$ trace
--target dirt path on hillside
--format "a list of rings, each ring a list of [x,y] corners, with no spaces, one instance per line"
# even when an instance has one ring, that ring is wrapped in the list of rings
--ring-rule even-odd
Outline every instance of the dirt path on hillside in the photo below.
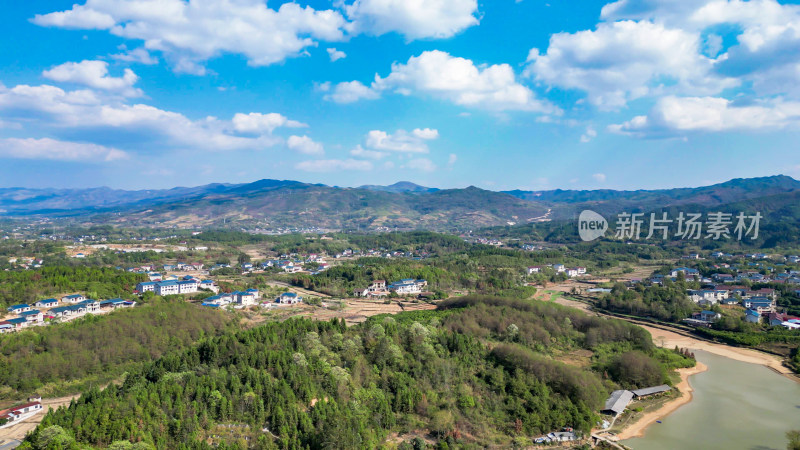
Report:
[[[334,317],[339,318],[344,318],[348,325],[364,322],[368,318],[375,315],[384,314],[397,314],[406,311],[432,310],[436,308],[435,304],[421,302],[417,303],[394,301],[385,305],[382,300],[378,301],[346,299],[344,309],[315,308],[301,312],[299,315],[312,317],[318,320],[329,320]]]
[[[277,281],[271,280],[273,281],[267,281],[268,285],[276,287],[287,288],[291,291],[305,296],[313,296],[323,298],[330,298],[331,296],[326,294],[297,287],[285,282]]]

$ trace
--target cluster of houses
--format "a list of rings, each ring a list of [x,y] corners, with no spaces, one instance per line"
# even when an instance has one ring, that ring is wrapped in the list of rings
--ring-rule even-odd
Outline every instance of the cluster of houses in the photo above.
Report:
[[[536,274],[545,272],[545,270],[550,269],[557,273],[565,273],[568,277],[573,278],[585,275],[588,273],[585,267],[567,267],[563,264],[551,264],[553,265],[537,266],[531,266],[527,268],[528,275]]]
[[[293,305],[302,302],[302,297],[292,292],[287,292],[281,293],[278,297],[273,300],[267,300],[261,301],[261,295],[257,289],[250,289],[240,292],[224,293],[209,297],[203,301],[202,306],[216,308],[228,306],[232,306],[235,308],[242,308],[248,306],[259,305],[263,307],[271,307],[277,305]]]
[[[753,283],[800,283],[800,271],[792,270],[763,271],[771,273],[767,276],[760,271],[737,267],[726,264],[714,265],[715,268],[736,270],[736,274],[724,273],[716,273],[704,278],[697,269],[688,267],[679,267],[670,271],[669,278],[675,281],[681,274],[686,279],[700,282],[703,288],[687,290],[687,294],[691,300],[700,306],[708,308],[714,305],[741,305],[745,310],[745,321],[753,323],[761,323],[765,321],[774,326],[782,326],[788,329],[800,329],[800,322],[797,318],[777,313],[776,301],[779,295],[775,289],[765,287],[754,289],[734,283],[745,281]],[[683,321],[696,326],[708,326],[722,316],[708,309],[696,313]],[[649,281],[654,284],[663,284],[667,277],[655,274]],[[763,254],[747,255],[753,259],[762,259]],[[800,288],[795,292],[800,296]]]
[[[44,260],[31,257],[12,257],[8,259],[9,264],[10,264],[17,268],[26,269],[26,270],[40,268],[44,262]]]
[[[332,256],[335,259],[366,256],[364,257],[370,257],[385,258],[389,259],[394,258],[402,258],[420,260],[428,257],[430,254],[425,251],[409,251],[389,250],[385,248],[373,248],[362,251],[357,249],[347,249]]]
[[[220,290],[213,280],[208,279],[202,280],[192,276],[187,275],[180,279],[170,279],[158,281],[150,281],[138,283],[136,288],[135,293],[140,295],[146,292],[153,292],[157,295],[161,296],[194,293],[204,289],[216,293]]]
[[[27,403],[3,410],[0,410],[0,428],[10,427],[42,411],[41,398],[37,396],[29,398]]]
[[[387,284],[385,280],[374,280],[369,286],[364,289],[357,289],[354,293],[355,297],[377,298],[387,296],[393,292],[399,295],[411,295],[423,293],[428,284],[426,280],[418,279],[403,279],[395,282]]]
[[[28,304],[21,304],[13,305],[7,308],[8,312],[16,316],[0,321],[0,333],[14,332],[32,326],[38,326],[47,324],[54,319],[67,320],[87,314],[98,314],[121,308],[128,308],[136,306],[136,302],[117,298],[100,301],[86,298],[83,294],[72,294],[63,297],[59,300],[54,298],[39,300],[32,305]]]
[[[255,305],[261,297],[260,292],[256,289],[250,289],[243,291],[237,291],[229,293],[222,293],[204,299],[202,306],[216,307],[225,306],[231,304],[235,304],[245,306]]]

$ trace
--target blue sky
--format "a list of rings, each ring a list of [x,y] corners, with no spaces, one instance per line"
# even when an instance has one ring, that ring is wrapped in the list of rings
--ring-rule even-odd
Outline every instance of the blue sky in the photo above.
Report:
[[[345,0],[291,3],[257,0],[71,0],[10,3],[0,19],[5,38],[0,41],[0,186],[154,188],[275,178],[349,186],[410,181],[437,187],[477,186],[492,189],[633,189],[704,185],[733,178],[783,174],[800,177],[800,82],[800,6],[766,0],[622,0],[618,2],[509,0]]]

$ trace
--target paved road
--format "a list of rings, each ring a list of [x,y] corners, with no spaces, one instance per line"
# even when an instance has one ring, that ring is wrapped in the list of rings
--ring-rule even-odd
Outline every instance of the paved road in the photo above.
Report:
[[[0,440],[0,450],[8,450],[13,449],[21,445],[21,441],[11,439],[13,440]]]

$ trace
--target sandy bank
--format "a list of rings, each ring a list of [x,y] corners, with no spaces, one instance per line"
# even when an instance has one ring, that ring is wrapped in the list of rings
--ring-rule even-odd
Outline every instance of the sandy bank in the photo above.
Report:
[[[643,436],[646,428],[658,420],[662,419],[676,410],[681,406],[690,402],[692,398],[692,394],[693,390],[689,382],[689,376],[708,370],[706,365],[698,361],[695,367],[682,369],[677,370],[681,378],[680,382],[675,386],[681,393],[680,397],[674,399],[666,403],[659,409],[645,414],[639,419],[624,429],[622,432],[618,433],[618,439],[623,440]]]

